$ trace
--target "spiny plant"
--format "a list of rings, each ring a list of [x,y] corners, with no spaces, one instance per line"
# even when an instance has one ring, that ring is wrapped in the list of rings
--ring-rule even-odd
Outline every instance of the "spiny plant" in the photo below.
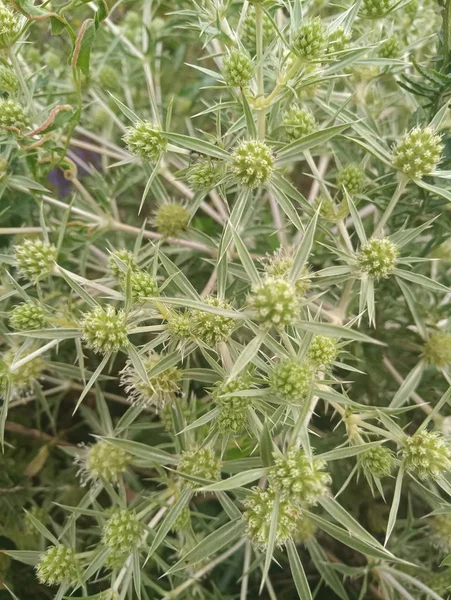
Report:
[[[0,599],[150,600],[313,599],[445,600],[451,587],[451,320],[449,311],[451,254],[450,131],[450,1],[340,0],[118,0],[68,1],[0,0],[0,342]]]

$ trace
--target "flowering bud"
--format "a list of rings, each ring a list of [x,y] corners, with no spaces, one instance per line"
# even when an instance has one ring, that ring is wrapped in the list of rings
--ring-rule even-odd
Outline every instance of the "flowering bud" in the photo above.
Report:
[[[422,479],[432,478],[437,479],[441,478],[451,467],[451,449],[445,439],[439,433],[423,430],[410,437],[406,437],[402,453],[405,463],[406,469]]]
[[[283,116],[283,125],[289,141],[293,141],[301,138],[316,131],[317,127],[316,121],[311,111],[305,108],[301,108],[294,103]]]
[[[23,302],[13,308],[9,315],[10,326],[14,329],[19,331],[34,330],[43,328],[46,322],[45,310],[41,306],[31,302]]]
[[[242,25],[242,35],[243,43],[250,49],[254,51],[256,48],[256,25],[255,27],[256,20],[255,7],[251,5],[248,9]],[[274,36],[274,28],[271,20],[264,11],[262,20],[263,28],[263,40],[266,42],[270,41]]]
[[[223,64],[223,74],[227,85],[234,87],[246,87],[254,75],[254,66],[252,61],[248,54],[239,50],[234,50],[225,57]]]
[[[394,455],[389,449],[383,446],[376,446],[365,451],[359,455],[359,463],[367,475],[371,475],[377,478],[381,478],[390,475],[395,465]]]
[[[11,128],[21,131],[29,125],[29,119],[23,106],[15,100],[9,99],[0,99],[0,130],[5,131]]]
[[[54,246],[39,239],[25,239],[21,244],[14,247],[14,252],[18,267],[23,275],[32,281],[37,281],[42,278],[48,276],[52,273],[57,254],[57,250]]]
[[[238,183],[244,187],[252,189],[269,182],[274,168],[274,157],[272,152],[265,142],[254,140],[248,140],[240,143],[235,149],[232,154],[230,165],[230,170],[236,179]]]
[[[433,545],[446,553],[451,552],[451,514],[438,514],[432,516],[429,520],[429,528],[432,534]]]
[[[217,185],[224,175],[224,163],[210,158],[206,158],[200,160],[189,169],[188,176],[188,180],[190,184],[195,191],[207,191],[212,189]]]
[[[10,47],[15,36],[19,33],[20,29],[19,23],[17,18],[15,14],[3,3],[5,2],[0,2],[0,49]]]
[[[285,250],[279,247],[273,254],[266,258],[265,273],[272,277],[288,279],[293,263],[293,257]],[[298,296],[301,297],[310,289],[311,283],[308,267],[303,267],[294,285]]]
[[[235,322],[233,318],[227,317],[222,315],[209,312],[205,312],[200,310],[193,310],[191,314],[191,321],[192,325],[191,330],[193,335],[210,347],[215,347],[218,343],[229,339],[235,327]],[[232,306],[223,300],[213,297],[206,297],[204,300],[205,304],[213,307],[217,307],[224,310],[232,310]]]
[[[381,58],[389,59],[396,58],[399,54],[401,48],[400,47],[399,39],[395,36],[391,36],[383,41],[379,46],[378,55]]]
[[[285,359],[276,364],[273,368],[270,374],[269,379],[271,390],[274,394],[286,402],[298,404],[302,403],[306,396],[313,380],[314,371],[311,365],[306,362],[300,362],[295,359]]]
[[[345,188],[350,195],[354,195],[359,193],[362,191],[365,174],[362,168],[358,165],[350,163],[341,169],[340,170],[337,175],[337,182],[340,188]]]
[[[1,66],[0,69],[0,90],[7,91],[5,92],[11,93],[15,92],[19,88],[19,83],[17,77],[13,71],[7,67]]]
[[[391,0],[363,0],[361,9],[362,15],[368,18],[378,18],[382,17],[386,15],[390,9],[392,4]]]
[[[172,336],[177,339],[182,340],[191,337],[192,329],[192,324],[190,314],[185,312],[179,313],[174,312],[167,316],[167,329]]]
[[[251,295],[248,298],[248,303],[256,320],[261,322],[268,327],[274,326],[281,327],[291,325],[299,318],[300,304],[296,289],[291,283],[284,279],[273,277],[267,277],[262,283],[253,286]]]
[[[217,407],[222,410],[216,419],[216,426],[220,433],[227,434],[239,434],[246,428],[248,416],[248,408],[250,405],[250,398],[245,396],[226,396],[224,395],[249,389],[252,383],[252,379],[248,375],[244,375],[229,381],[220,382],[212,392],[212,397]]]
[[[428,363],[438,367],[443,367],[451,363],[451,335],[444,332],[436,332],[431,334],[425,342],[423,350],[423,354],[425,359]]]
[[[339,27],[330,33],[328,39],[327,54],[331,54],[345,50],[349,45],[352,39],[352,34],[344,29],[343,27]]]
[[[335,339],[325,336],[319,335],[315,335],[310,345],[307,356],[310,363],[316,367],[328,367],[333,363],[337,356],[338,351],[337,348],[337,343]]]
[[[294,43],[294,50],[301,59],[305,60],[315,60],[321,58],[325,51],[328,40],[327,31],[320,18],[316,18],[301,25],[298,36]]]
[[[80,567],[74,554],[73,550],[62,545],[52,546],[42,554],[36,567],[36,571],[37,577],[40,583],[48,585],[55,585],[76,583],[80,578]]]
[[[180,385],[181,373],[179,369],[175,367],[168,367],[158,374],[148,378],[148,382],[144,381],[136,370],[132,362],[128,360],[125,367],[121,373],[121,385],[125,386],[125,390],[129,396],[129,400],[135,405],[143,407],[154,406],[159,410],[171,402],[176,394],[180,391]],[[143,364],[147,372],[157,365],[161,359],[159,355],[155,354],[150,354],[143,360]]]
[[[132,252],[126,249],[121,249],[112,253],[108,260],[108,265],[110,270],[114,276],[118,279],[126,275],[128,269],[134,270],[137,266],[136,258]],[[125,270],[124,272],[121,267],[115,259],[115,258],[124,264]]]
[[[186,229],[190,219],[190,213],[182,204],[174,203],[167,203],[158,208],[154,218],[155,225],[158,232],[164,237],[176,237]]]
[[[118,568],[122,567],[125,561],[132,551],[139,546],[143,533],[144,528],[134,513],[126,509],[115,511],[105,524],[103,530],[103,542],[108,547],[109,551],[107,562],[108,566],[112,568]]]
[[[139,269],[134,269],[130,276],[130,283],[132,299],[134,302],[141,303],[145,302],[147,298],[158,296],[159,292],[157,281],[150,272]],[[127,280],[123,280],[124,287]]]
[[[360,270],[375,279],[386,278],[393,272],[396,266],[398,254],[399,254],[397,246],[391,242],[388,238],[374,238],[363,244],[357,256],[357,262]]]
[[[313,460],[309,460],[306,456],[304,450],[293,448],[287,451],[286,456],[275,456],[275,465],[270,469],[269,476],[269,480],[273,489],[280,491],[283,496],[298,501],[307,505],[315,505],[320,497],[327,493],[327,486],[331,480],[329,475],[322,470],[325,468],[325,462],[319,459]]]
[[[214,451],[211,447],[206,446],[201,448],[194,448],[190,450],[183,451],[180,456],[177,469],[179,473],[197,477],[211,481],[216,481],[220,479],[222,463],[220,459],[216,457]],[[185,479],[186,485],[193,487],[198,484]]]
[[[434,171],[442,158],[443,146],[440,136],[436,134],[431,127],[421,127],[417,126],[403,136],[393,149],[393,166],[406,175],[411,178],[419,178]]]
[[[77,458],[76,462],[81,466],[80,472],[84,481],[91,479],[95,481],[102,479],[110,483],[116,483],[119,479],[120,475],[127,469],[132,460],[132,456],[118,447],[103,441],[100,441],[90,447],[84,459]]]
[[[247,527],[247,534],[254,545],[264,551],[268,545],[273,512],[276,498],[276,492],[271,488],[265,490],[255,487],[249,493],[243,502],[246,509],[244,515]],[[291,537],[296,529],[296,525],[300,516],[300,512],[291,499],[281,497],[279,501],[277,515],[277,523],[275,535],[275,544],[280,547]]]
[[[84,315],[82,326],[83,339],[87,347],[96,352],[105,354],[109,352],[116,352],[122,348],[126,347],[129,343],[128,338],[127,318],[124,310],[117,310],[109,304],[105,309],[99,305]]]
[[[123,139],[128,146],[129,151],[144,160],[151,161],[155,161],[166,151],[167,141],[157,126],[148,121],[136,123],[134,127],[129,127]]]
[[[14,396],[20,395],[21,392],[26,392],[32,385],[33,381],[41,375],[44,369],[44,363],[40,357],[31,360],[12,372],[11,367],[18,352],[12,351],[4,352],[0,360],[0,391],[4,390],[9,382]]]

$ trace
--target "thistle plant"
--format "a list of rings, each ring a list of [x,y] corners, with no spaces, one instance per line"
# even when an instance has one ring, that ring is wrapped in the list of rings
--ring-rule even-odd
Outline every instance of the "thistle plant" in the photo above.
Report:
[[[353,1],[211,0],[96,2],[0,0],[0,329],[0,594],[19,600],[76,598],[98,600],[150,599],[245,600],[252,598],[446,600],[450,581],[451,347],[450,95],[451,50],[448,3],[386,0]]]

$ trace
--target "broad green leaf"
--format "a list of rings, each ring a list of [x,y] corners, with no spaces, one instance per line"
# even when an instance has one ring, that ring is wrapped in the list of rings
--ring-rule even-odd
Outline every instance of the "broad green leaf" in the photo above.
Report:
[[[177,457],[162,450],[142,443],[129,440],[107,437],[103,437],[104,440],[136,457],[149,462],[149,464],[168,465],[177,465],[178,461]]]
[[[298,594],[300,600],[312,600],[312,597],[309,585],[295,545],[291,537],[289,538],[286,545],[290,567],[293,578]]]
[[[182,512],[184,508],[188,505],[194,492],[189,488],[185,488],[182,492],[180,497],[167,512],[166,516],[159,527],[148,553],[146,560],[146,563],[163,541]]]
[[[301,159],[305,150],[308,150],[326,142],[342,132],[350,126],[350,123],[345,123],[332,126],[316,132],[307,135],[289,144],[277,153],[277,164],[281,165]]]
[[[399,277],[406,280],[417,284],[425,288],[435,292],[448,293],[451,291],[451,288],[437,282],[421,274],[396,268],[394,270],[394,274]]]
[[[265,474],[265,468],[259,468],[254,470],[244,471],[226,479],[201,488],[200,491],[205,492],[228,491],[241,487],[264,476]]]
[[[424,361],[420,360],[417,364],[409,373],[406,377],[393,398],[389,406],[393,408],[396,408],[401,406],[408,401],[413,392],[416,390],[423,376],[425,365]]]
[[[386,534],[385,545],[386,545],[390,537],[396,522],[397,515],[401,497],[402,487],[405,468],[404,464],[401,464],[398,473],[396,481],[393,499],[389,515]]]
[[[298,325],[303,329],[310,332],[333,337],[375,344],[385,346],[385,344],[366,335],[346,327],[342,327],[326,323],[302,321],[298,321]]]
[[[172,142],[184,148],[222,160],[228,160],[230,156],[228,152],[218,146],[197,138],[174,133],[164,132],[164,135]]]

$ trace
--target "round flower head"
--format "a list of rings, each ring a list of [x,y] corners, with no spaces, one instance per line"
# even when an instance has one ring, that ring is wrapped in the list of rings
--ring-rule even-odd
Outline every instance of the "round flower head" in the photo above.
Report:
[[[286,402],[298,404],[302,403],[309,391],[313,379],[314,371],[310,363],[306,362],[300,362],[295,359],[287,359],[281,361],[274,366],[269,376],[269,382],[272,393]]]
[[[180,473],[211,481],[216,481],[220,479],[222,463],[220,459],[216,457],[214,450],[210,447],[207,446],[184,451],[180,455],[177,471]],[[191,487],[197,486],[197,483],[184,479],[185,484]]]
[[[0,2],[0,49],[6,48],[10,46],[15,36],[19,33],[20,29],[19,23],[17,18],[15,14],[6,6],[4,2]]]
[[[389,449],[383,446],[376,446],[369,449],[360,454],[358,461],[360,465],[368,476],[373,476],[377,478],[385,477],[390,475],[395,465],[394,455]]]
[[[161,154],[165,152],[167,147],[167,141],[157,126],[148,121],[136,123],[134,127],[129,127],[123,138],[128,147],[129,151],[146,161],[157,161]]]
[[[301,108],[294,103],[283,116],[283,124],[288,140],[293,141],[299,139],[316,131],[317,127],[316,121],[311,111],[305,108]]]
[[[283,496],[308,505],[315,505],[320,497],[327,493],[327,487],[330,482],[330,476],[322,470],[325,468],[325,462],[320,460],[309,460],[306,456],[304,450],[292,448],[287,452],[285,456],[275,456],[275,465],[270,469],[269,476],[269,480],[272,488],[279,491]]]
[[[15,100],[9,99],[0,99],[0,130],[5,131],[10,130],[14,131],[19,130],[19,133],[29,125],[29,118],[23,106]]]
[[[192,323],[190,315],[188,312],[174,312],[167,316],[167,324],[166,326],[169,333],[176,339],[180,340],[184,340],[190,338],[192,333]]]
[[[293,257],[286,250],[279,248],[271,255],[265,259],[265,273],[272,277],[288,279],[293,265]],[[308,267],[303,267],[294,285],[296,292],[299,297],[303,296],[310,288],[311,284]]]
[[[426,361],[430,364],[438,367],[442,367],[451,364],[451,335],[444,332],[435,332],[430,335],[424,344],[423,355]]]
[[[327,367],[331,365],[337,357],[338,350],[336,340],[327,336],[315,335],[313,338],[309,348],[307,356],[310,363],[316,367]]]
[[[340,170],[337,175],[337,182],[340,188],[344,189],[351,195],[359,194],[363,188],[365,173],[362,168],[358,165],[350,163],[341,169]]]
[[[124,310],[117,310],[109,304],[105,309],[101,306],[97,306],[85,315],[81,326],[82,330],[83,339],[87,347],[96,352],[105,354],[111,352],[116,352],[128,345],[128,337],[127,318]]]
[[[53,270],[57,255],[56,247],[39,239],[26,239],[21,244],[14,246],[14,251],[17,264],[22,274],[31,281],[36,281],[51,274]]]
[[[134,513],[126,509],[115,511],[105,524],[103,530],[103,541],[109,550],[107,562],[108,566],[112,568],[118,568],[122,567],[125,561],[132,551],[139,546],[143,533],[144,528]]]
[[[132,362],[128,360],[125,367],[121,373],[121,385],[125,386],[129,399],[133,404],[142,407],[155,406],[158,410],[171,403],[174,397],[180,390],[181,371],[175,367],[168,367],[156,375],[148,377],[148,381],[143,381],[142,377],[136,370]],[[147,373],[156,366],[161,359],[160,355],[154,354],[150,354],[142,360]]]
[[[251,5],[248,9],[242,24],[242,39],[246,47],[253,51],[256,49],[256,29],[255,25],[256,21],[255,7]],[[274,28],[271,20],[265,12],[263,14],[263,39],[266,44],[274,37]]]
[[[12,328],[19,331],[34,330],[43,328],[46,323],[46,317],[45,312],[42,306],[31,302],[23,302],[13,308],[9,314],[9,321]]]
[[[276,500],[276,492],[271,488],[265,490],[255,487],[249,493],[243,502],[246,509],[244,513],[244,517],[246,522],[247,533],[250,539],[255,546],[263,551],[267,548],[269,540],[272,517]],[[275,544],[280,547],[292,536],[301,513],[291,499],[280,497],[278,506]]]
[[[328,37],[327,54],[332,54],[338,52],[343,51],[347,49],[350,43],[352,38],[352,34],[344,29],[343,27],[339,27],[330,33]]]
[[[223,74],[227,85],[234,87],[246,87],[254,75],[254,66],[252,61],[248,54],[240,50],[233,50],[224,58],[223,65]]]
[[[36,567],[36,571],[37,577],[40,583],[48,585],[55,585],[76,583],[81,577],[80,567],[74,554],[73,550],[62,545],[59,545],[51,547],[42,554]]]
[[[252,384],[252,378],[248,375],[243,375],[230,381],[225,381],[218,383],[212,393],[212,397],[216,405],[221,411],[215,421],[217,429],[224,434],[240,434],[246,427],[248,420],[248,408],[251,403],[250,398],[245,396],[226,396],[226,394],[248,390]]]
[[[400,45],[399,40],[396,36],[391,36],[383,41],[379,46],[378,55],[381,58],[387,59],[396,58],[399,54],[401,49]]]
[[[315,18],[315,19],[307,22],[301,25],[298,35],[294,43],[294,50],[298,56],[304,60],[315,60],[321,58],[326,49],[328,38],[327,31],[320,18]]]
[[[108,260],[108,265],[111,272],[118,279],[125,276],[128,269],[134,270],[137,266],[136,258],[132,252],[126,249],[121,249],[116,251],[111,254]]]
[[[300,310],[300,304],[296,288],[289,282],[282,278],[272,277],[268,277],[260,284],[254,285],[251,293],[248,299],[248,303],[255,319],[261,322],[266,326],[284,327],[291,325],[298,319]]]
[[[417,126],[407,133],[401,139],[393,148],[393,166],[406,175],[411,178],[420,178],[434,171],[442,158],[443,146],[440,136],[436,134],[431,127],[421,127]]]
[[[208,346],[214,347],[220,342],[228,340],[235,328],[235,322],[233,318],[218,314],[194,309],[191,313],[191,330],[193,335]],[[206,305],[230,311],[234,308],[223,300],[213,297],[206,297],[204,301]]]
[[[0,392],[4,391],[9,383],[11,390],[11,396],[16,397],[27,393],[32,386],[34,380],[40,377],[44,369],[44,363],[40,357],[38,357],[29,361],[14,371],[11,371],[11,367],[18,352],[12,350],[3,353],[0,359]]]
[[[157,281],[153,275],[147,271],[139,269],[134,269],[130,275],[130,284],[132,300],[137,303],[141,303],[145,302],[147,298],[158,296],[159,292]],[[126,282],[125,278],[122,282],[125,289]]]
[[[248,140],[240,143],[235,149],[232,154],[230,164],[230,171],[234,176],[237,182],[244,187],[252,189],[269,182],[274,168],[274,157],[269,145],[268,147],[264,141]]]
[[[117,483],[122,473],[125,472],[132,460],[132,456],[118,447],[103,441],[100,441],[89,447],[83,455],[76,458],[76,462],[80,467],[79,473],[84,485],[88,480],[95,481],[102,479],[110,483]]]
[[[382,17],[388,13],[391,8],[392,4],[392,0],[363,0],[361,8],[362,15],[368,18],[378,18]]]
[[[19,84],[17,77],[13,71],[7,67],[1,66],[0,69],[0,90],[10,93],[17,91]]]
[[[444,437],[435,432],[430,432],[423,430],[410,437],[405,438],[402,454],[405,463],[406,469],[422,479],[432,478],[433,479],[438,479],[451,469],[451,449]]]
[[[391,242],[388,238],[374,238],[362,245],[360,251],[357,255],[357,261],[360,271],[375,279],[386,278],[393,272],[396,266],[398,254],[399,254],[397,246]]]
[[[451,514],[438,514],[432,516],[428,521],[432,537],[433,545],[445,553],[451,553]]]
[[[207,191],[212,189],[217,185],[224,175],[224,163],[210,158],[205,158],[197,161],[188,171],[188,180],[190,184],[195,191]]]
[[[157,211],[154,218],[154,222],[157,230],[163,237],[176,237],[185,230],[188,225],[190,218],[190,213],[182,204],[174,203],[168,203],[162,205]]]

